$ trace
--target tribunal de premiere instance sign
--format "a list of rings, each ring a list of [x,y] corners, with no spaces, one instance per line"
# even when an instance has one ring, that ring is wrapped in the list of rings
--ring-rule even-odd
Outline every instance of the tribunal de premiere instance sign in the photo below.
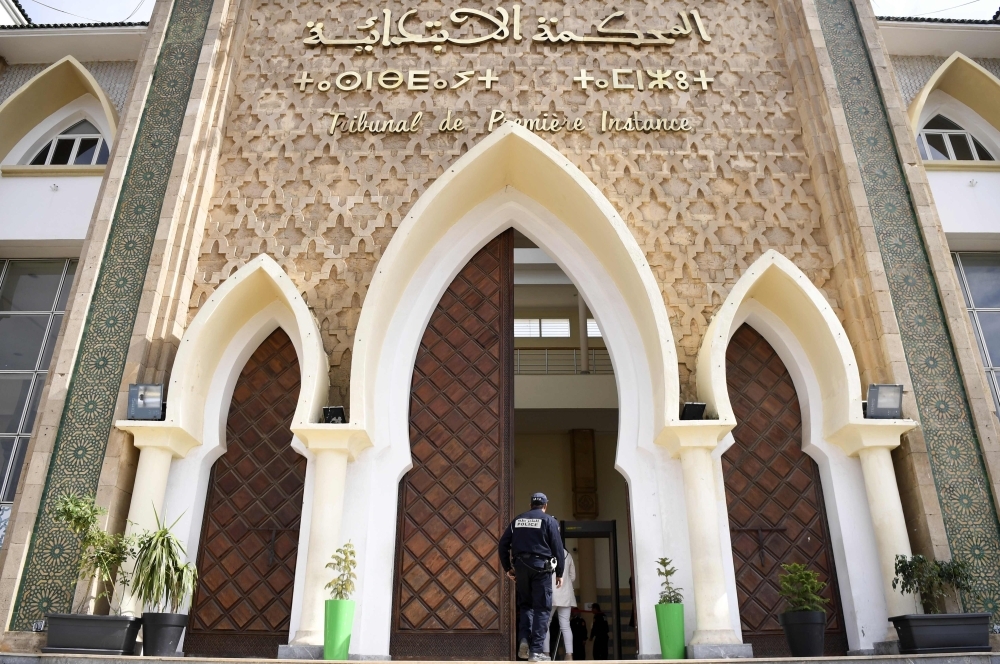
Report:
[[[625,12],[610,8],[607,15],[589,26],[563,26],[558,16],[525,16],[519,3],[509,7],[497,6],[491,12],[472,8],[456,8],[446,17],[421,17],[419,9],[407,8],[395,16],[391,9],[376,10],[354,28],[332,18],[310,20],[304,24],[302,48],[320,50],[335,56],[351,55],[351,68],[337,71],[318,65],[314,71],[300,71],[292,83],[300,93],[328,96],[334,108],[329,111],[328,134],[410,134],[422,132],[457,133],[470,130],[470,121],[457,109],[441,109],[440,122],[426,123],[423,111],[412,111],[403,116],[366,109],[348,109],[334,103],[338,95],[360,90],[396,95],[411,92],[459,90],[464,87],[488,91],[501,84],[501,71],[492,68],[448,70],[380,67],[367,63],[377,51],[383,51],[381,62],[392,61],[393,50],[400,52],[407,47],[427,48],[433,55],[493,42],[518,44],[527,49],[537,46],[583,49],[597,45],[622,45],[634,47],[643,54],[634,67],[603,69],[581,67],[567,84],[585,93],[598,90],[647,91],[667,95],[679,92],[693,94],[714,88],[713,71],[674,69],[669,66],[670,48],[681,39],[706,44],[712,41],[698,9],[680,10],[673,25],[637,25]],[[535,117],[521,117],[499,108],[490,108],[481,121],[489,133],[509,120],[539,134],[566,132],[630,133],[689,132],[693,129],[691,118],[673,115],[649,116],[636,110],[629,114],[617,114],[604,110],[573,115],[544,112]]]

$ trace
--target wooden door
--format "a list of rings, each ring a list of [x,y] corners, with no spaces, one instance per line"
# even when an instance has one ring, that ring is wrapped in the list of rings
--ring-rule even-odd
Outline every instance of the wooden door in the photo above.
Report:
[[[427,326],[415,361],[410,400],[410,435],[413,467],[400,483],[390,655],[394,659],[457,660],[508,660],[513,656],[511,584],[504,580],[497,553],[499,538],[511,517],[513,388],[513,233],[509,229],[487,244],[465,266],[442,297]]]
[[[212,468],[197,559],[199,578],[194,596],[184,648],[187,654],[222,657],[276,657],[278,645],[288,643],[289,627],[306,464],[306,459],[291,448],[292,435],[290,427],[300,388],[300,372],[295,349],[287,334],[279,328],[262,343],[246,364],[236,384],[227,420],[227,450]]]
[[[733,337],[726,352],[728,390],[738,424],[732,432],[736,442],[722,457],[740,614],[744,641],[753,645],[755,657],[790,657],[777,615],[785,610],[785,601],[778,595],[780,564],[798,562],[819,573],[828,586],[822,595],[829,599],[826,644],[826,655],[845,655],[847,646],[827,519],[817,464],[801,448],[801,415],[796,392],[788,371],[771,346],[753,329],[744,324]]]

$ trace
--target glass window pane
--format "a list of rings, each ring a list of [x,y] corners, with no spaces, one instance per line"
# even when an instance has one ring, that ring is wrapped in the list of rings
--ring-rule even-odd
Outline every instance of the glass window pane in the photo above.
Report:
[[[56,341],[57,341],[63,318],[63,315],[58,314],[53,316],[51,325],[48,332],[44,349],[38,367],[39,371],[48,371],[52,357]]]
[[[74,162],[75,165],[91,165],[100,139],[94,138],[82,138]]]
[[[954,155],[957,160],[966,160],[971,161],[975,159],[972,152],[972,149],[969,143],[968,138],[965,134],[953,134],[949,135],[952,146]]]
[[[6,502],[10,502],[14,500],[19,479],[27,450],[29,439],[23,437],[17,440],[16,450],[10,468],[10,472],[7,481],[7,485],[3,495],[2,500]]]
[[[964,301],[967,307],[971,306],[971,305],[967,291],[961,266],[958,253],[953,253],[952,256],[958,278],[960,289],[963,295]]]
[[[958,125],[944,116],[941,115],[937,115],[925,125],[925,129],[954,130],[962,130],[962,128]]]
[[[945,144],[943,135],[939,134],[924,134],[930,153],[930,158],[933,160],[947,160],[950,158]]]
[[[917,144],[919,153],[922,160],[928,160],[929,158],[925,147],[923,135],[922,134],[918,136]]]
[[[51,145],[51,140],[38,152],[34,158],[30,163],[30,165],[45,165]]]
[[[64,135],[98,135],[101,133],[90,121],[84,120],[74,125],[62,133]]]
[[[977,312],[984,338],[983,341],[990,359],[990,366],[996,366],[1000,365],[1000,312]]]
[[[12,504],[0,504],[0,545],[1,547],[5,537],[12,509]]]
[[[51,311],[61,279],[65,261],[60,260],[21,261],[17,260],[9,263],[0,288],[0,311]]]
[[[20,428],[20,433],[30,435],[34,422],[47,375],[46,373],[37,373],[35,376],[31,395],[27,407],[26,413]]]
[[[95,163],[98,165],[103,165],[107,164],[109,157],[109,153],[108,146],[106,141],[102,140],[100,146],[97,159]]]
[[[0,370],[9,371],[35,371],[50,315],[0,315],[0,337],[3,341],[0,345]]]
[[[570,337],[570,323],[569,319],[541,319],[541,336],[553,338],[566,338]]]
[[[23,411],[28,399],[32,378],[32,374],[0,374],[0,434],[6,433],[14,434],[18,431]]]
[[[514,337],[539,337],[539,319],[514,319]]]
[[[979,159],[985,161],[992,161],[995,159],[993,157],[985,147],[977,140],[974,138],[972,138]]]
[[[595,319],[591,318],[587,320],[587,336],[597,338],[603,337],[601,331]]]
[[[970,294],[975,307],[980,308],[1000,308],[1000,254],[992,253],[962,253],[960,256],[968,284],[971,292]]]
[[[49,162],[50,165],[68,165],[75,142],[75,139],[58,139],[50,161]]]
[[[55,311],[65,311],[68,300],[71,290],[78,263],[76,260],[70,260],[68,266],[65,278],[62,284],[58,300],[55,307]]]
[[[978,326],[978,321],[974,312],[969,312],[969,314],[975,338],[981,354],[981,359],[984,366],[989,366],[989,361],[987,357],[985,349],[982,342],[982,336]]]

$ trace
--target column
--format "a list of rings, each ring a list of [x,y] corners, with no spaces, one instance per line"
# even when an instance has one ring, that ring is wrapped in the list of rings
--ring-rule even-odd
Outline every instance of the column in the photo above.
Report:
[[[673,457],[680,458],[683,476],[689,541],[691,554],[696,628],[688,648],[688,657],[694,659],[752,657],[752,646],[743,643],[732,627],[725,577],[717,511],[714,465],[711,453],[733,425],[714,421],[693,421],[668,424],[656,441],[667,448]]]
[[[588,312],[587,306],[582,294],[578,290],[577,294],[578,302],[578,324],[580,340],[581,364],[581,374],[587,374],[590,372],[589,361],[589,353],[587,328]]]
[[[364,449],[371,446],[366,433],[349,425],[309,424],[293,427],[292,431],[314,455],[311,463],[314,469],[308,549],[305,556],[305,581],[298,629],[290,641],[290,646],[322,647],[323,639],[325,601],[329,596],[325,586],[333,577],[333,573],[325,568],[335,550],[344,543],[340,539],[348,465]]]
[[[907,529],[891,457],[891,450],[900,444],[900,436],[917,425],[908,420],[866,420],[860,423],[849,423],[830,438],[849,455],[859,457],[865,484],[868,504],[873,525],[888,617],[918,612],[915,596],[903,594],[892,587],[896,555],[912,555]],[[897,636],[894,628],[890,622],[886,627],[885,640],[895,640]]]

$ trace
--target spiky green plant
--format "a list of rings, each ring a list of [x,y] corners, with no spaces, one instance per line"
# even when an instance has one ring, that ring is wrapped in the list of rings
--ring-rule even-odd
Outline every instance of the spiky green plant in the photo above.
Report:
[[[789,606],[788,611],[824,611],[824,606],[829,600],[819,595],[827,584],[819,580],[819,575],[815,572],[798,563],[780,565],[786,574],[779,574],[780,589],[779,594],[787,600]]]
[[[80,579],[91,579],[91,587],[94,593],[87,596],[72,610],[79,613],[92,599],[96,601],[106,598],[112,611],[117,613],[120,609],[120,601],[116,604],[116,593],[115,576],[121,588],[128,587],[131,580],[123,564],[135,555],[135,538],[121,534],[108,534],[98,526],[98,520],[108,512],[96,504],[94,496],[83,496],[73,493],[68,493],[59,497],[51,509],[50,514],[54,521],[65,524],[79,539],[81,554],[79,565]]]
[[[330,591],[331,599],[338,600],[348,600],[355,590],[356,573],[355,575],[356,562],[355,549],[350,541],[337,549],[325,567],[334,571],[337,576],[324,587]]]
[[[132,583],[133,592],[143,605],[161,611],[169,607],[170,612],[178,613],[185,599],[193,593],[197,577],[197,569],[190,563],[183,563],[186,553],[183,547],[171,530],[177,521],[167,526],[154,511],[156,522],[156,530],[143,533],[138,539]]]
[[[658,604],[676,604],[683,603],[682,588],[674,588],[671,578],[678,571],[672,565],[671,559],[665,557],[657,560],[658,567],[657,572],[658,576],[663,577],[662,588]]]

